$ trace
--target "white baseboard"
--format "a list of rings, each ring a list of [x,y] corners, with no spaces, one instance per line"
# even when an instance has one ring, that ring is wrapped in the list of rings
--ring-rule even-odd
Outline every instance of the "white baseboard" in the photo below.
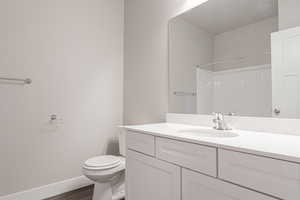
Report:
[[[81,176],[55,183],[24,191],[0,197],[0,200],[40,200],[58,195],[74,190],[93,184],[93,182],[88,179],[84,176]]]

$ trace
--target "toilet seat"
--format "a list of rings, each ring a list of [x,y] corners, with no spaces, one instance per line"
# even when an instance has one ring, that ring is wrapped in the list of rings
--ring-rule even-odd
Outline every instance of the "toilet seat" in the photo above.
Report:
[[[119,160],[119,164],[117,165],[118,161],[117,163],[116,160],[113,160],[116,162],[111,162],[116,164],[107,165],[103,168],[104,167],[89,167],[84,165],[82,168],[82,171],[85,176],[94,181],[99,183],[100,182],[104,182],[111,181],[112,178],[121,174],[124,173],[125,169],[125,158],[123,157],[117,157]]]
[[[121,158],[116,156],[106,155],[102,156],[94,157],[90,159],[89,159],[84,163],[83,168],[89,170],[106,170],[118,167],[121,163]]]

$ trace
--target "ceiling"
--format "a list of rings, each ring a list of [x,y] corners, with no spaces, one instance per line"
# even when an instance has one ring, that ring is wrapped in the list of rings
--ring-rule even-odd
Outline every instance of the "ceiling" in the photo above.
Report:
[[[209,0],[209,1],[181,15],[185,20],[213,34],[219,34],[236,28],[264,20],[264,19],[277,16],[278,14],[278,0]]]

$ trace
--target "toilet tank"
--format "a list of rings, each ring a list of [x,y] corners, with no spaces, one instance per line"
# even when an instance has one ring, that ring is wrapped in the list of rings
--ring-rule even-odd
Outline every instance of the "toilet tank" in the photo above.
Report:
[[[119,147],[120,155],[124,156],[125,158],[126,154],[126,130],[122,128],[120,128],[119,137]]]

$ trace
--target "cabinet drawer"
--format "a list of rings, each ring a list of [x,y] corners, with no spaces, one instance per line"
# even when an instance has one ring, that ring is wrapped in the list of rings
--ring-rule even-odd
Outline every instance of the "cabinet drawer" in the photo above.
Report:
[[[246,189],[232,184],[221,181],[217,179],[206,176],[198,173],[183,169],[182,174],[182,200],[201,200],[199,199],[208,200],[265,200],[275,200],[275,199],[265,195],[252,191]]]
[[[183,169],[182,172],[182,200],[197,200],[201,199],[214,200],[235,200],[239,199],[248,200],[276,200],[270,197],[238,186],[218,180],[219,179],[212,178],[198,173]]]
[[[156,138],[156,155],[158,158],[187,168],[198,171],[202,173],[207,174],[212,176],[216,176],[217,168],[216,148],[199,145],[183,142],[175,141],[175,140],[160,138]]]
[[[126,138],[127,148],[149,155],[154,156],[155,154],[155,140],[154,136],[128,131],[127,134]]]
[[[300,200],[300,165],[298,164],[288,162],[279,160],[252,155],[220,149],[219,152],[219,176],[220,178],[255,190],[277,197],[287,200]]]

